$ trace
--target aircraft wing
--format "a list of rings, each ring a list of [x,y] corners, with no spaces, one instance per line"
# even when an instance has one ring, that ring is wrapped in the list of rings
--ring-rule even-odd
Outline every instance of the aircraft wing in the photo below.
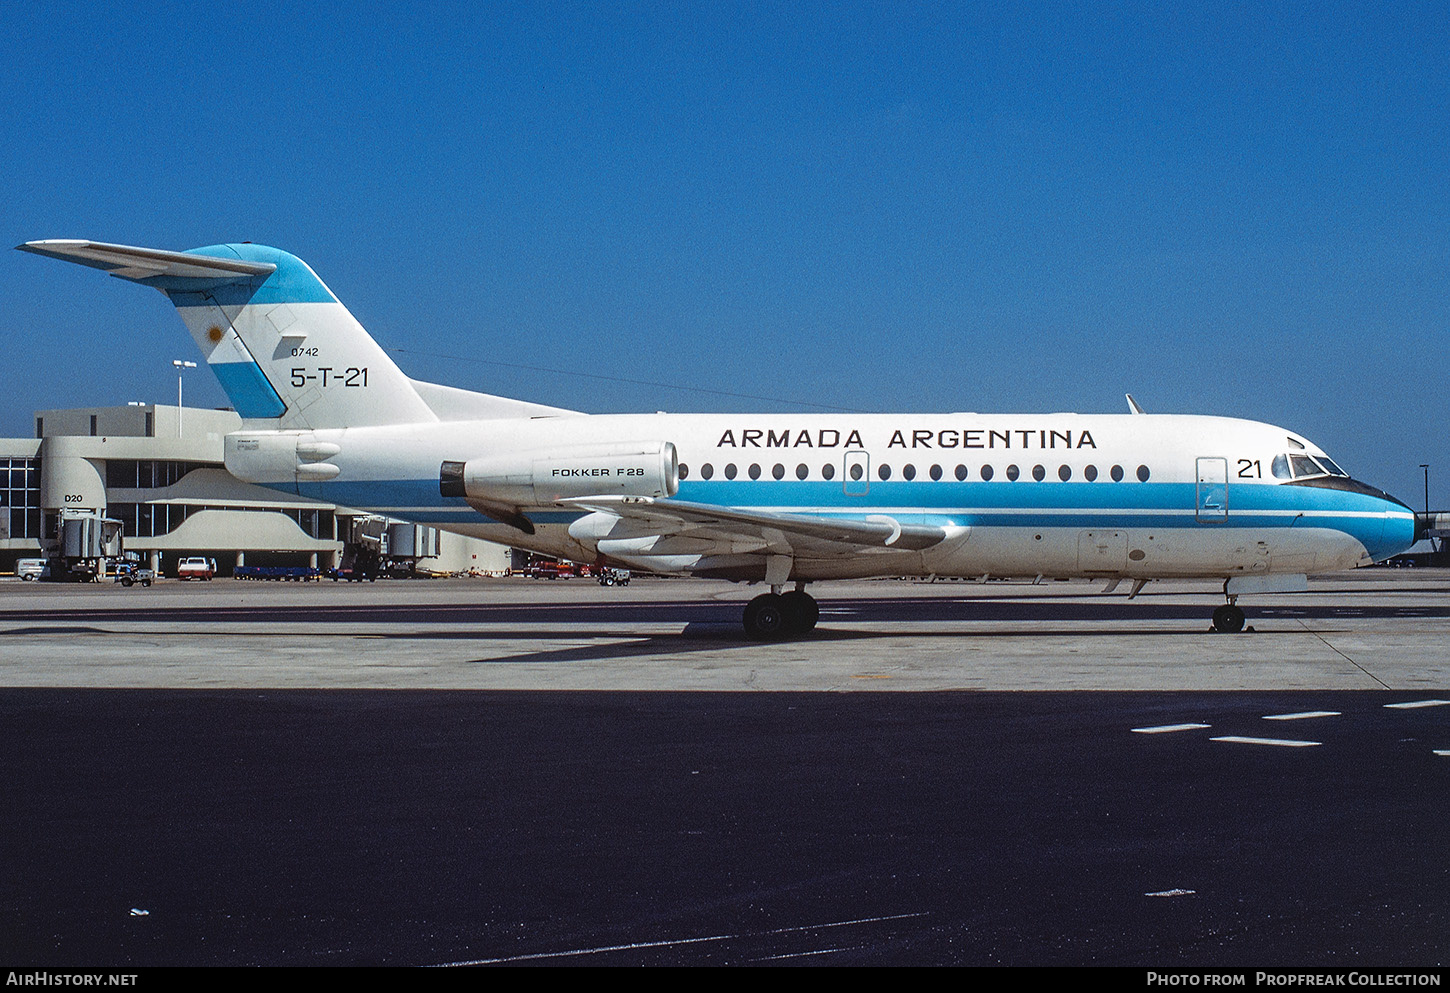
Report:
[[[847,519],[805,514],[739,509],[671,499],[627,496],[604,496],[561,501],[566,504],[618,518],[622,529],[633,535],[685,535],[728,542],[758,543],[761,548],[788,549],[796,553],[816,555],[849,554],[869,549],[918,551],[938,544],[948,536],[942,528],[929,525],[904,524],[887,515],[870,515],[862,519]]]

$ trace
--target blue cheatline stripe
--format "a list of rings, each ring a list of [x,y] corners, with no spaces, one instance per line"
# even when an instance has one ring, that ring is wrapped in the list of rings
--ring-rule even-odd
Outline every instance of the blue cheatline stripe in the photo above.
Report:
[[[239,415],[245,418],[278,418],[287,410],[278,394],[255,362],[210,364],[209,368],[213,371]]]
[[[1212,530],[1282,527],[1329,528],[1355,537],[1376,557],[1396,553],[1409,545],[1413,520],[1385,519],[1384,513],[1400,509],[1370,495],[1338,490],[1247,484],[1230,488],[1230,512],[1227,522],[1198,522],[1194,512],[1195,485],[1191,483],[890,482],[873,484],[869,498],[846,497],[837,483],[789,481],[738,481],[730,482],[688,482],[681,485],[678,499],[726,507],[860,519],[869,514],[895,514],[906,522],[938,525],[1094,529],[1134,528]],[[302,485],[303,494],[345,506],[366,507],[404,519],[451,524],[484,521],[462,498],[443,498],[435,478],[407,480],[335,481]],[[531,511],[535,523],[568,523],[583,515],[580,511]]]
[[[1078,515],[1194,521],[1194,486],[1190,483],[1075,484],[1049,483],[890,483],[874,485],[868,497],[845,496],[837,484],[804,482],[749,482],[681,484],[677,499],[734,508],[766,508],[777,511],[851,516],[893,512],[969,518],[1040,514],[1039,520],[1069,520]],[[1338,515],[1376,514],[1402,509],[1372,496],[1339,490],[1247,484],[1230,491],[1229,522],[1255,527],[1255,521],[1308,512]],[[437,478],[329,482],[320,484],[334,501],[348,505],[466,508],[463,498],[441,497]]]

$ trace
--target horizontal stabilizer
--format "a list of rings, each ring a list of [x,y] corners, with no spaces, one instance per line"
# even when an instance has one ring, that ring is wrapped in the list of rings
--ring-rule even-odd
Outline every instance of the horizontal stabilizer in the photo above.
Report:
[[[188,280],[204,280],[214,283],[244,280],[270,275],[278,267],[273,263],[247,261],[79,240],[41,240],[26,243],[16,247],[21,250],[108,271],[111,275],[138,282],[145,282],[159,277]]]

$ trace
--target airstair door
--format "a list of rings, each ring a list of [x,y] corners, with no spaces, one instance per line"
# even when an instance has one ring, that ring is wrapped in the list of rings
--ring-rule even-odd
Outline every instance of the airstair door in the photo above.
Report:
[[[1228,464],[1226,458],[1210,457],[1197,458],[1196,515],[1198,521],[1204,523],[1223,523],[1227,521],[1228,509],[1227,489],[1228,479]]]

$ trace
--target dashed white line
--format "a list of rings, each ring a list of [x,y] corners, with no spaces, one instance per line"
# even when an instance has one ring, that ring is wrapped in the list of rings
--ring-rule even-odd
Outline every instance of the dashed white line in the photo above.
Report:
[[[1293,720],[1314,718],[1332,716],[1341,716],[1341,712],[1323,711],[1311,711],[1306,712],[1272,715],[1267,715],[1262,719],[1269,720]]]
[[[1446,705],[1450,705],[1450,700],[1433,699],[1389,704],[1383,705],[1387,708],[1408,709]]]
[[[1300,740],[1264,738],[1240,736],[1213,737],[1211,740],[1234,743],[1255,744],[1288,747],[1304,747],[1321,745],[1321,742]]]
[[[1154,734],[1207,728],[1212,725],[1200,723],[1185,723],[1180,724],[1135,728],[1131,729],[1133,733]]]

